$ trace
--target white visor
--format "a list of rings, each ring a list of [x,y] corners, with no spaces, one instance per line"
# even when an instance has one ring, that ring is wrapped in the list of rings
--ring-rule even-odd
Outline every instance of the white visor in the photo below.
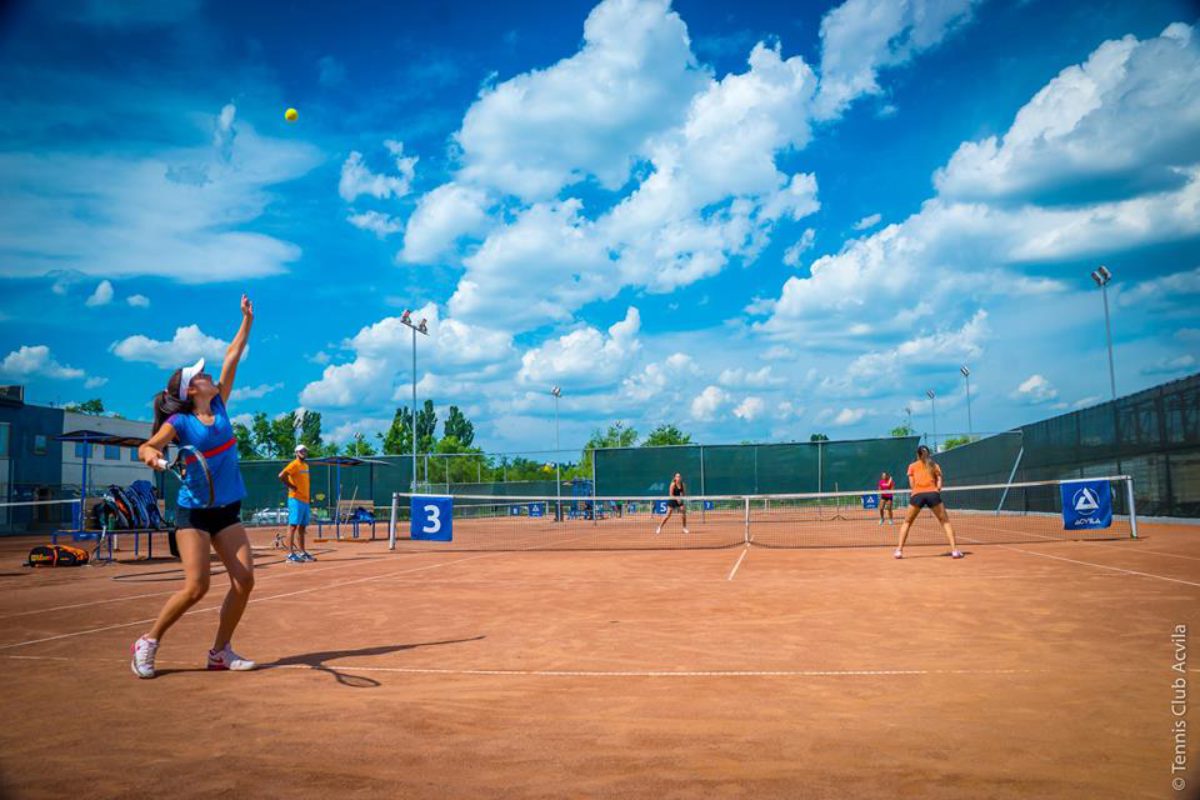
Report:
[[[178,392],[179,400],[186,401],[188,396],[188,390],[191,380],[198,374],[204,370],[205,360],[202,356],[195,364],[182,368],[181,373],[181,378]]]

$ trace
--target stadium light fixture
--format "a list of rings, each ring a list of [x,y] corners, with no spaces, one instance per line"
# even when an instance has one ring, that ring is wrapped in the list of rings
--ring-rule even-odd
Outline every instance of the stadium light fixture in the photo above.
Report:
[[[417,351],[416,342],[418,333],[428,336],[427,321],[423,318],[418,326],[412,323],[411,311],[406,309],[401,316],[400,322],[412,330],[412,476],[411,491],[416,494],[417,489],[417,450],[418,446],[417,431]]]
[[[1110,270],[1103,265],[1091,272],[1091,277],[1101,290],[1104,304],[1106,337],[1108,352],[1111,397],[1115,401],[1117,396],[1115,385],[1115,375],[1110,315],[1107,297],[1107,287],[1113,276]]]
[[[561,478],[560,457],[559,448],[560,450],[559,407],[559,403],[562,393],[561,387],[556,385],[552,388],[551,393],[555,399],[555,461],[556,483],[556,498],[557,502],[556,513],[556,521],[561,521],[562,517],[561,500]]]
[[[971,411],[971,398],[969,377],[971,373],[970,369],[965,365],[961,365],[960,371],[964,378],[966,387],[967,414],[968,416],[968,439],[973,435],[973,427]]]
[[[933,445],[933,451],[938,453],[937,440],[936,411],[936,392],[932,389],[928,389],[926,393],[931,402],[932,425]]]

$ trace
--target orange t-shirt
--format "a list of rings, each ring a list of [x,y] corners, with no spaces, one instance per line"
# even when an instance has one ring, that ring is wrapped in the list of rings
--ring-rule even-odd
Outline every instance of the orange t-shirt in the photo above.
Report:
[[[938,480],[941,476],[941,469],[934,462],[928,467],[919,459],[910,464],[907,471],[912,493],[939,492]]]

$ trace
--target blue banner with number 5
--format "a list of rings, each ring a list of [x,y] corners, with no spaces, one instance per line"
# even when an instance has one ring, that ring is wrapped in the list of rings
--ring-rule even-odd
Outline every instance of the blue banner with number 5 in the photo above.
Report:
[[[411,502],[411,522],[410,535],[413,540],[452,542],[453,497],[429,496],[427,497],[412,497]]]

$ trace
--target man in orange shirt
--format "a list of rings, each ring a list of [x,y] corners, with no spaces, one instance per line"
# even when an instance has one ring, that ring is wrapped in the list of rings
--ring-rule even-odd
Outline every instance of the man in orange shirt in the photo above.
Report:
[[[288,539],[289,553],[286,560],[290,563],[298,563],[311,562],[316,560],[305,548],[306,527],[311,518],[310,505],[310,479],[307,448],[302,444],[295,447],[295,458],[278,474],[280,480],[288,489],[289,535]],[[296,549],[297,537],[299,541],[299,550]]]
[[[946,534],[952,549],[950,554],[952,558],[962,558],[964,554],[957,548],[954,532],[941,497],[943,477],[940,467],[933,461],[928,446],[922,445],[917,448],[917,460],[908,466],[908,476],[911,492],[910,504],[900,531],[898,544],[893,556],[898,559],[903,557],[903,547],[911,526],[923,508],[929,508],[941,524]]]

